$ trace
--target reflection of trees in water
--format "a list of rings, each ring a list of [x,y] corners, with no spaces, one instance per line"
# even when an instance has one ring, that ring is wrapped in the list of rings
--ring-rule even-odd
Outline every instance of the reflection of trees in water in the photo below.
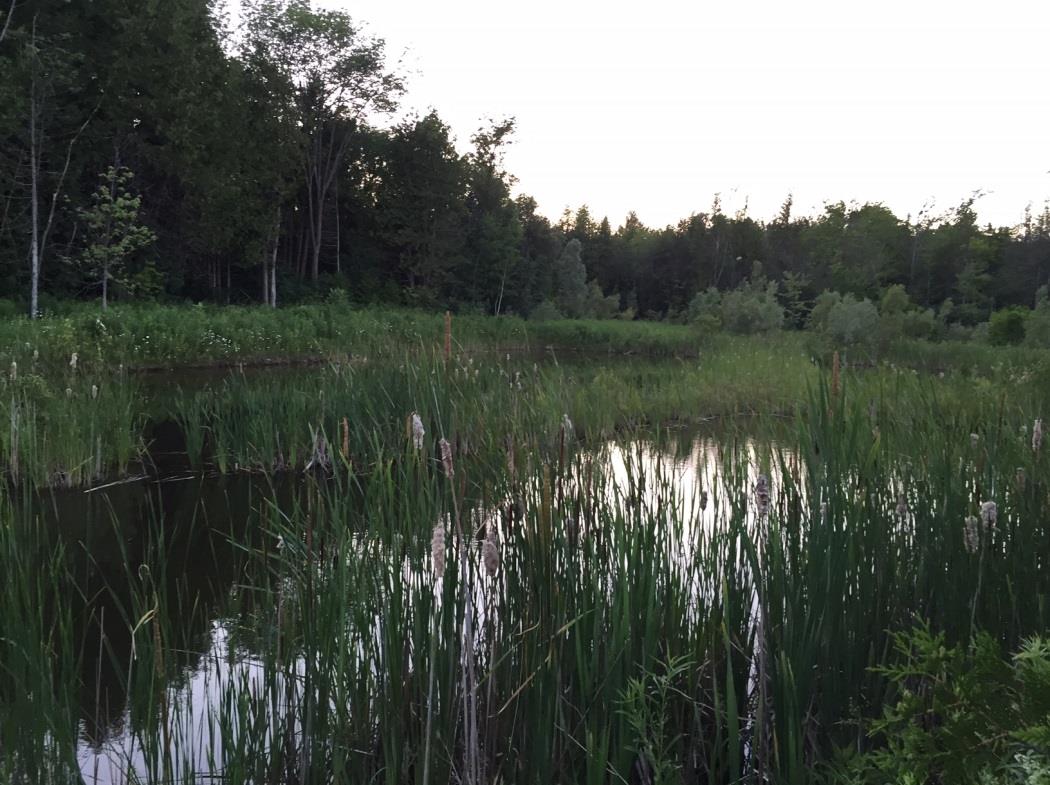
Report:
[[[127,701],[127,679],[133,651],[132,628],[145,612],[156,605],[164,636],[163,677],[168,688],[180,686],[210,648],[214,621],[237,580],[245,552],[236,544],[251,536],[250,522],[261,497],[256,478],[195,478],[186,481],[118,485],[93,493],[63,491],[36,498],[45,523],[56,531],[66,553],[66,563],[78,592],[72,598],[74,625],[72,640],[80,655],[80,693],[78,697],[87,743],[96,746],[122,731]],[[139,669],[144,666],[141,649],[152,628],[138,631]],[[146,720],[132,701],[133,723]]]

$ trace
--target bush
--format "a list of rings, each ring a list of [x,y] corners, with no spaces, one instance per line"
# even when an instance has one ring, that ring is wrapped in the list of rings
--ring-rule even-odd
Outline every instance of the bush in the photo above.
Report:
[[[529,318],[534,321],[544,321],[559,320],[564,318],[564,316],[551,300],[544,300],[534,308],[530,314]]]
[[[705,291],[699,292],[692,298],[687,309],[687,321],[699,327],[705,331],[712,332],[721,328],[721,313],[722,297],[720,292],[712,286]]]
[[[1036,308],[1029,314],[1025,327],[1025,341],[1028,345],[1045,348],[1050,348],[1050,298],[1045,287],[1041,287],[1037,295]]]
[[[837,292],[825,290],[817,297],[807,320],[806,325],[807,329],[817,332],[822,332],[826,331],[829,316],[832,309],[842,301],[842,296]]]
[[[721,323],[728,331],[739,334],[753,334],[780,330],[784,321],[784,310],[777,300],[777,287],[775,283],[764,284],[760,281],[755,281],[723,295],[721,307]]]
[[[1033,637],[1011,660],[1005,659],[993,637],[979,633],[968,648],[946,646],[944,635],[935,635],[925,626],[894,636],[894,659],[888,666],[874,669],[887,677],[894,687],[895,695],[882,709],[882,716],[870,724],[869,733],[879,744],[878,748],[853,760],[838,781],[856,783],[986,783],[1043,783],[1050,770],[1045,752],[1050,744],[1050,641]],[[1043,750],[1043,754],[1032,755],[1031,750]]]
[[[879,327],[879,315],[875,305],[867,299],[857,300],[851,295],[847,294],[829,308],[824,331],[834,344],[845,346],[858,346],[871,345],[877,335]]]
[[[1014,306],[1006,309],[1002,309],[993,313],[988,323],[988,333],[989,341],[994,345],[1016,345],[1025,340],[1025,324],[1028,313],[1027,309]]]

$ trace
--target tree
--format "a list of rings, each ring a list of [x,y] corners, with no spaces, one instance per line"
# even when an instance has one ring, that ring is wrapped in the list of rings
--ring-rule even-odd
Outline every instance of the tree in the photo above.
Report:
[[[153,232],[138,221],[142,198],[129,189],[133,174],[126,168],[111,167],[102,175],[101,182],[93,195],[91,208],[79,211],[88,235],[88,244],[81,254],[81,265],[93,277],[97,277],[101,290],[101,302],[103,311],[108,307],[109,282],[113,280],[126,282],[124,264],[135,252],[150,245],[155,239]]]
[[[522,230],[517,207],[510,197],[510,188],[515,179],[503,167],[503,151],[510,142],[515,126],[514,118],[505,118],[482,127],[471,138],[474,150],[468,157],[470,165],[470,186],[467,199],[469,213],[468,238],[469,271],[464,269],[462,290],[469,303],[483,306],[497,315],[502,312],[507,282],[520,260]]]
[[[584,315],[588,297],[586,269],[581,259],[582,244],[575,238],[568,241],[557,260],[555,268],[554,304],[561,313],[571,318],[579,318]]]
[[[292,110],[301,135],[300,150],[311,251],[310,276],[315,282],[318,278],[324,226],[325,207],[357,125],[365,120],[369,112],[389,113],[404,89],[401,77],[387,69],[384,40],[365,36],[346,13],[335,11],[314,11],[307,0],[258,0],[249,5],[244,56],[248,62],[265,61],[278,83],[277,89]]]
[[[397,270],[402,282],[410,291],[423,290],[429,296],[447,291],[450,273],[462,262],[464,254],[464,232],[467,215],[466,198],[467,164],[456,152],[449,128],[441,121],[435,111],[421,118],[407,120],[393,128],[385,149],[385,167],[378,187],[375,211],[383,240],[388,243],[397,260]]]

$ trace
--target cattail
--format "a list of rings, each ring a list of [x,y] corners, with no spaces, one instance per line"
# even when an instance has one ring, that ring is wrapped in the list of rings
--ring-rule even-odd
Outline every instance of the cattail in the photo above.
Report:
[[[509,433],[506,437],[506,448],[508,475],[512,481],[516,481],[516,468],[514,444],[513,436]]]
[[[1038,452],[1041,448],[1043,437],[1043,428],[1042,419],[1039,418],[1034,421],[1032,433],[1032,445],[1033,451]]]
[[[978,551],[980,543],[980,535],[978,526],[979,522],[977,517],[971,515],[965,519],[964,530],[964,543],[966,548],[969,553],[974,554]]]
[[[898,500],[895,512],[898,519],[903,520],[907,517],[909,510],[905,494],[901,493],[898,497]]]
[[[993,501],[987,501],[982,504],[980,513],[982,523],[984,527],[985,531],[989,531],[995,527],[997,522],[997,504]]]
[[[1018,491],[1023,492],[1026,486],[1026,473],[1024,467],[1017,467],[1015,475],[1015,479]]]
[[[769,481],[765,474],[760,474],[756,480],[755,489],[755,496],[757,512],[760,518],[765,517],[769,511],[770,502]]]
[[[490,521],[488,525],[485,539],[482,548],[482,558],[485,569],[487,573],[490,577],[494,577],[499,568],[500,562],[500,556],[495,535],[495,527],[494,523]]]
[[[414,412],[411,416],[411,427],[413,447],[417,450],[423,449],[425,430],[422,421],[418,413]]]
[[[12,360],[10,367],[9,377],[13,381],[17,379],[17,362]]]
[[[970,433],[970,443],[973,450],[978,448],[980,439],[979,434],[975,433]]]
[[[343,459],[347,458],[349,451],[349,430],[348,419],[345,415],[341,420],[342,430],[342,439],[341,452]]]
[[[443,468],[447,478],[452,479],[454,476],[454,471],[451,446],[447,440],[443,438],[439,442],[439,447]]]
[[[446,561],[446,547],[444,526],[438,524],[433,528],[431,544],[431,553],[433,570],[436,577],[440,579],[444,576]]]
[[[74,373],[77,369],[78,359],[78,352],[73,352],[70,359],[69,366]]]
[[[700,508],[702,512],[706,510],[708,503],[709,498],[707,490],[702,490],[700,496]]]
[[[562,429],[566,437],[570,437],[573,435],[574,431],[573,423],[572,422],[567,414],[563,414]]]
[[[93,384],[91,388],[91,395],[92,399],[97,399],[99,388],[98,390],[98,386]]]
[[[446,362],[451,359],[452,343],[452,317],[450,311],[445,311],[444,356]]]

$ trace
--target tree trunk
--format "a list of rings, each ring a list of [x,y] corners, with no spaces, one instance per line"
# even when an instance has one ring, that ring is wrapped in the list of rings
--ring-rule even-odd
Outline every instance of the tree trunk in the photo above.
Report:
[[[38,298],[40,265],[39,246],[39,207],[38,203],[39,181],[39,158],[40,154],[37,124],[37,113],[38,109],[36,91],[35,67],[31,83],[30,122],[30,157],[31,179],[31,240],[30,261],[31,265],[30,318],[35,319],[38,315]]]

